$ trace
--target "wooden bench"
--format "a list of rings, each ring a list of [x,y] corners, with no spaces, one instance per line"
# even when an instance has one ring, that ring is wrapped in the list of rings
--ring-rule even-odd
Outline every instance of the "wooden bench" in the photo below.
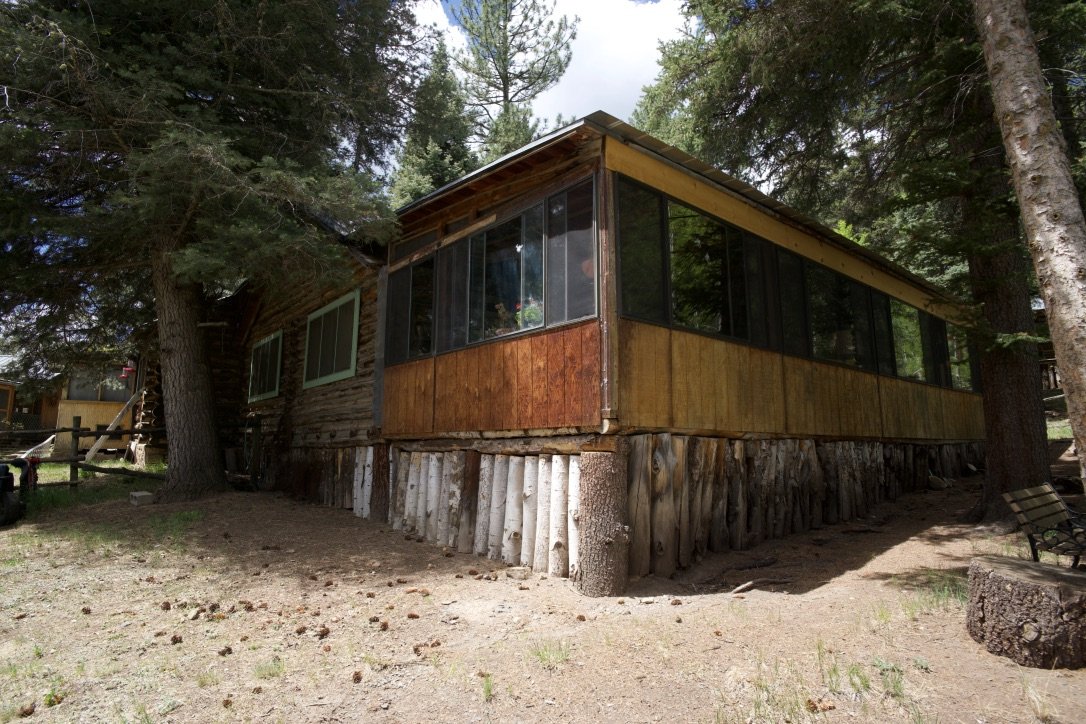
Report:
[[[1047,551],[1073,558],[1072,567],[1077,567],[1081,556],[1086,553],[1086,520],[1078,512],[1071,510],[1050,484],[1046,483],[1039,486],[1011,491],[1002,495],[1017,517],[1030,544],[1034,561],[1039,561],[1039,551]]]

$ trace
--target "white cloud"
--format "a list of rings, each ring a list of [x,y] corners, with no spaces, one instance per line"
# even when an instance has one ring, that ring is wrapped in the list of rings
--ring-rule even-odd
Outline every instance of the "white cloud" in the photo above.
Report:
[[[552,122],[560,112],[567,118],[578,118],[601,109],[625,121],[630,116],[641,94],[642,87],[652,82],[657,75],[658,43],[678,37],[682,28],[681,0],[659,0],[655,2],[637,2],[626,0],[557,0],[555,15],[580,16],[578,32],[572,48],[572,61],[558,85],[539,96],[532,105],[536,117]],[[416,15],[421,24],[434,24],[446,33],[449,48],[463,47],[463,36],[451,23],[438,0],[421,0],[416,7]]]

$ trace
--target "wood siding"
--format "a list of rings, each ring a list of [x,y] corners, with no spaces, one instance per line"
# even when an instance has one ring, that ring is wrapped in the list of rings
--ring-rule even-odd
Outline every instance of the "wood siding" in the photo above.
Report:
[[[486,431],[534,430],[568,428],[597,428],[600,423],[600,331],[597,319],[540,333],[481,345],[385,369],[383,433],[394,436],[403,436]]]
[[[975,394],[877,375],[839,365],[802,359],[706,336],[623,319],[619,325],[621,386],[618,407],[620,424],[625,428],[687,432],[709,432],[725,435],[756,435],[837,438],[944,440],[982,440],[984,433],[981,397]]]
[[[78,415],[81,419],[81,428],[95,430],[99,425],[108,426],[125,406],[125,402],[103,401],[75,400],[62,399],[58,405],[58,426],[71,427],[73,418]],[[55,456],[66,456],[70,452],[71,440],[71,433],[58,433],[54,444]],[[119,448],[126,445],[131,437],[123,435],[118,439],[107,439],[104,448]],[[89,449],[98,438],[82,437],[79,444],[81,449]],[[118,424],[121,429],[131,429],[132,425],[131,415],[129,415]]]
[[[951,390],[903,380],[882,377],[879,381],[884,435],[889,438],[929,438],[942,437],[948,439],[984,439],[985,435],[981,395],[968,392]]]

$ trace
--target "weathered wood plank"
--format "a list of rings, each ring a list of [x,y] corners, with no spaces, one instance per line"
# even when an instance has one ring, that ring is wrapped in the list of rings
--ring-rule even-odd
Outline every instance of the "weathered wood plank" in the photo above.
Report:
[[[656,576],[669,577],[674,574],[678,561],[677,515],[672,477],[675,468],[671,435],[665,433],[653,436],[652,475],[652,571]]]
[[[652,494],[653,472],[652,435],[631,436],[628,469],[628,519],[630,528],[629,573],[631,577],[642,577],[652,572]]]
[[[569,567],[568,546],[568,481],[569,455],[554,455],[552,459],[551,479],[548,574],[563,577],[568,576]]]
[[[526,456],[524,460],[524,470],[522,520],[521,565],[530,567],[534,566],[537,506],[538,498],[537,492],[538,486],[539,456]]]
[[[476,510],[476,516],[473,546],[473,552],[477,555],[484,555],[488,554],[494,467],[494,455],[482,455],[480,459],[479,480]]]
[[[508,480],[509,456],[503,455],[496,455],[494,461],[488,541],[488,557],[493,560],[497,560],[501,558]]]

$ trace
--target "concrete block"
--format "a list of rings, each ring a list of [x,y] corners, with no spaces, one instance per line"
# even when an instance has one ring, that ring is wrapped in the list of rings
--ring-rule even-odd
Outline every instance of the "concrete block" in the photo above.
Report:
[[[151,492],[143,491],[135,491],[130,493],[130,501],[132,505],[139,506],[152,504],[154,496]]]

